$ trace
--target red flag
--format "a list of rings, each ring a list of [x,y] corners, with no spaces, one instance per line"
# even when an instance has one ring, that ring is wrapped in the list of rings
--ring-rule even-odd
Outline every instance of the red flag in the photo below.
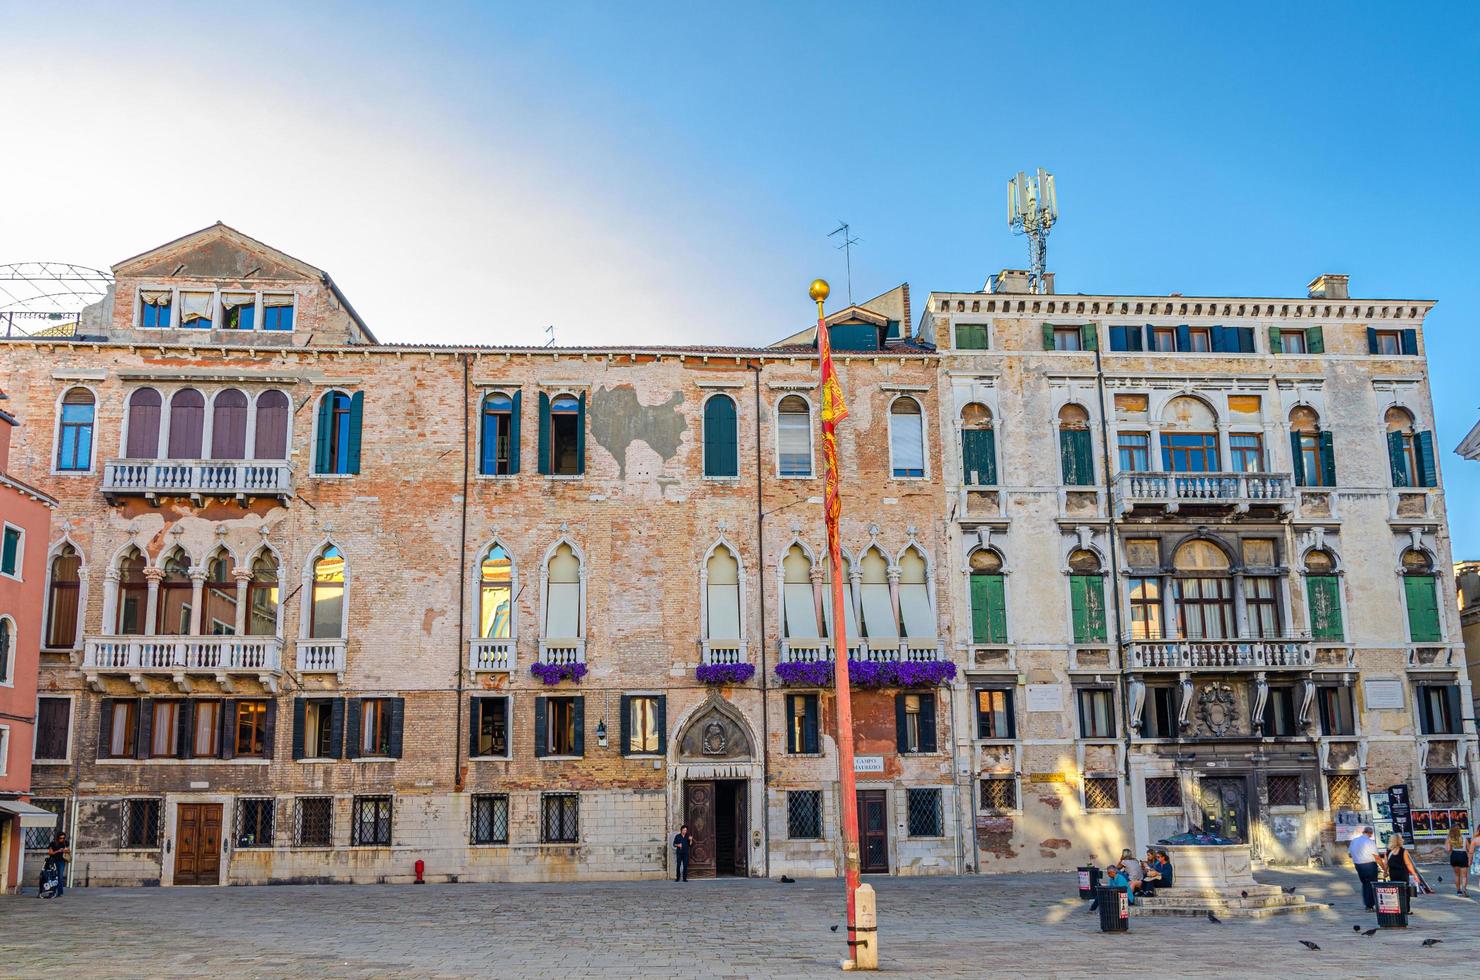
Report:
[[[824,501],[826,524],[830,539],[836,540],[841,509],[839,470],[837,456],[836,425],[848,415],[841,388],[832,359],[829,333],[823,318],[819,316],[817,338],[820,363],[822,447],[824,467]]]

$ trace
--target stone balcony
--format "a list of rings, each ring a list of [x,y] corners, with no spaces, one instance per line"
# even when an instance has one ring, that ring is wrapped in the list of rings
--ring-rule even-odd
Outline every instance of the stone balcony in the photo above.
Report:
[[[913,638],[897,639],[852,640],[848,645],[849,658],[858,661],[883,662],[929,662],[947,659],[941,644],[937,638]],[[833,652],[833,641],[826,638],[783,638],[780,643],[779,662],[812,662],[831,661]]]
[[[293,489],[292,469],[285,460],[156,460],[120,459],[107,461],[104,465],[101,489],[110,498],[127,496],[144,497],[152,501],[161,496],[189,496],[199,504],[206,497],[234,497],[240,499],[255,496],[291,497]]]
[[[332,673],[343,676],[346,664],[346,640],[342,638],[312,638],[297,640],[296,645],[296,669],[299,674],[314,673]]]
[[[1114,478],[1113,499],[1116,516],[1121,516],[1135,509],[1154,509],[1173,514],[1185,507],[1201,512],[1218,511],[1245,513],[1253,508],[1272,509],[1286,514],[1293,509],[1295,495],[1290,474],[1230,472],[1121,472]]]
[[[168,677],[181,691],[189,692],[193,685],[192,677],[212,677],[228,692],[234,690],[234,682],[243,677],[252,677],[276,694],[281,667],[283,641],[276,636],[97,636],[85,638],[82,669],[86,681],[96,690],[102,691],[101,678],[108,676],[124,676],[141,692],[148,691],[147,676]]]
[[[541,637],[539,662],[549,664],[584,664],[586,660],[585,642],[583,638],[547,638]]]
[[[738,639],[708,639],[700,641],[701,651],[701,665],[727,665],[748,663],[747,643]]]
[[[1126,669],[1130,671],[1200,671],[1213,672],[1311,669],[1315,664],[1315,646],[1307,636],[1249,637],[1229,639],[1148,638],[1127,638],[1124,642],[1126,654]]]
[[[517,650],[516,641],[512,638],[473,638],[468,643],[468,670],[473,673],[510,673],[515,670],[517,663]]]

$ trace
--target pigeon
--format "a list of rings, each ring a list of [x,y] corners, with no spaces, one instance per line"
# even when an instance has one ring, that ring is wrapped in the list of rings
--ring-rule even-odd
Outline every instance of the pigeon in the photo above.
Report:
[[[1363,931],[1362,935],[1367,937],[1371,937],[1378,932],[1378,928],[1374,927],[1367,930]]]
[[[830,927],[830,931],[835,932],[838,930],[839,926],[835,924],[831,926]]]
[[[1221,920],[1215,916],[1211,910],[1206,911],[1206,917],[1209,922],[1215,924],[1221,924]]]
[[[1293,886],[1282,886],[1282,892],[1287,895],[1291,895],[1295,894],[1296,888]]]
[[[1092,912],[1098,909],[1099,905],[1099,899],[1097,896],[1092,902],[1088,910]]]
[[[1299,942],[1309,950],[1319,950],[1322,948],[1315,943],[1307,940],[1299,940]]]
[[[1442,943],[1442,940],[1430,938],[1423,940],[1421,945],[1425,947],[1430,947]]]
[[[1361,932],[1361,925],[1353,925],[1353,932]]]
[[[783,874],[779,879],[781,883],[795,883],[795,879],[792,878]]]
[[[1240,894],[1241,898],[1247,898],[1249,893],[1245,890],[1241,890]]]

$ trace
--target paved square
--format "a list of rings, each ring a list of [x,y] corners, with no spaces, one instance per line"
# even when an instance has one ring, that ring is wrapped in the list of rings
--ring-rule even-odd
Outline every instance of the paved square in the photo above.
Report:
[[[397,974],[512,977],[655,976],[781,977],[834,975],[845,937],[828,926],[842,922],[842,885],[835,881],[720,881],[519,885],[325,886],[78,890],[49,903],[28,894],[0,899],[0,974],[8,976],[383,976]],[[1313,901],[1333,902],[1334,908],[1258,922],[1209,923],[1201,918],[1134,917],[1129,935],[1101,935],[1097,916],[1071,895],[1073,875],[986,876],[961,878],[870,879],[880,895],[882,972],[919,976],[1064,976],[1115,975],[1225,977],[1230,975],[1475,976],[1480,967],[1480,902],[1441,893],[1416,900],[1413,927],[1363,938],[1351,926],[1376,924],[1360,910],[1353,873],[1338,871],[1260,873],[1261,881],[1297,886]],[[1306,951],[1299,939],[1315,940],[1323,949]],[[1424,949],[1422,939],[1433,937],[1443,944]],[[1449,870],[1428,868],[1430,882]]]

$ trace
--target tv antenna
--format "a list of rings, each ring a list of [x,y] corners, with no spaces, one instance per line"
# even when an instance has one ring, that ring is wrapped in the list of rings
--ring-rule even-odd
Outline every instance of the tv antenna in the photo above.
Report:
[[[544,331],[548,336],[547,341],[542,345],[545,347],[552,347],[555,343],[555,328],[553,324],[547,325]]]
[[[847,293],[849,306],[853,306],[853,300],[851,292],[851,245],[860,243],[860,239],[851,236],[849,224],[840,220],[840,226],[827,236],[832,237],[841,233],[843,237],[842,243],[837,248],[845,251],[845,257],[847,276]]]
[[[1032,178],[1021,171],[1008,182],[1008,222],[1014,233],[1028,236],[1030,265],[1029,288],[1032,293],[1043,293],[1046,286],[1046,253],[1048,234],[1058,217],[1054,176],[1040,167]]]

